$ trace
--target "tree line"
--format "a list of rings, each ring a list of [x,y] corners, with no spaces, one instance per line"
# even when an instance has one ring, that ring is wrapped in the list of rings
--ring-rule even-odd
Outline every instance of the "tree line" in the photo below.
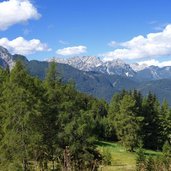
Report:
[[[136,90],[132,91],[123,91],[119,94],[115,94],[109,105],[109,110],[108,117],[112,123],[114,127],[116,132],[117,138],[129,151],[134,151],[134,147],[135,148],[142,144],[144,148],[155,150],[161,150],[165,143],[171,143],[171,110],[168,105],[167,101],[164,100],[161,106],[155,95],[150,92],[146,97],[143,97],[141,93]]]
[[[6,70],[0,69],[0,170],[7,171],[27,171],[38,170],[43,171],[54,170],[97,170],[99,163],[103,160],[103,156],[96,150],[96,144],[98,140],[118,141],[124,145],[127,150],[133,151],[141,145],[145,148],[156,150],[161,150],[166,142],[170,148],[171,138],[171,110],[165,100],[161,106],[155,95],[149,93],[147,97],[143,97],[141,93],[137,91],[123,91],[114,95],[109,105],[103,100],[98,100],[91,96],[78,92],[72,82],[65,84],[61,81],[59,74],[57,72],[55,63],[51,62],[44,81],[30,75],[25,69],[21,62],[16,62],[15,66],[10,72],[8,68]]]

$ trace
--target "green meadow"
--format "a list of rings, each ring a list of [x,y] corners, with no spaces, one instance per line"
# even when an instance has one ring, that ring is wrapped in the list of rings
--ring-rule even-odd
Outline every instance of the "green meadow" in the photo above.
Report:
[[[126,150],[122,145],[118,143],[114,143],[110,142],[101,141],[97,143],[97,148],[101,154],[104,154],[109,153],[107,154],[111,156],[111,164],[109,165],[101,165],[99,169],[99,171],[135,171],[136,163],[136,156],[137,156],[136,152],[130,152],[126,151]],[[148,157],[149,155],[154,156],[160,155],[163,153],[150,150],[145,150],[145,153]]]

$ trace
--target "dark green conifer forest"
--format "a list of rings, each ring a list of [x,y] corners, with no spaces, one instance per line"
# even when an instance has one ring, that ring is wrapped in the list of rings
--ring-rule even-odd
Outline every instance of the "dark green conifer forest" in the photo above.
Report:
[[[100,154],[96,147],[97,143],[102,140],[121,143],[129,152],[137,152],[137,170],[155,170],[153,163],[159,163],[156,167],[170,169],[171,147],[171,110],[165,99],[161,105],[155,95],[150,92],[145,98],[139,91],[123,91],[114,95],[109,105],[104,100],[100,100],[88,95],[81,93],[76,90],[73,82],[65,84],[61,81],[60,76],[56,71],[56,63],[51,63],[47,72],[45,80],[40,80],[39,78],[33,77],[27,72],[21,62],[16,62],[15,66],[10,72],[8,68],[6,70],[0,69],[0,170],[5,171],[55,171],[59,170],[70,171],[98,170],[99,166],[104,159],[104,155]],[[159,151],[163,151],[163,160],[151,158],[146,158],[142,148]]]

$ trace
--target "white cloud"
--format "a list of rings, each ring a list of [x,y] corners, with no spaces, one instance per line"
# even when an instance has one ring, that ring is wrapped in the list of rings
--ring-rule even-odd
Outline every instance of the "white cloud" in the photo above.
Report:
[[[22,23],[28,21],[30,19],[39,19],[40,17],[40,15],[37,10],[29,0],[10,0],[6,1],[0,2],[0,30],[5,30],[11,26],[18,23]]]
[[[146,35],[148,36],[145,37],[141,35],[138,36],[128,41],[120,43],[118,44],[123,48],[116,49],[113,51],[102,54],[102,55],[104,58],[104,60],[112,60],[117,58],[126,59],[137,59],[153,57],[159,57],[164,56],[171,55],[171,24],[169,25],[167,25],[162,32],[152,33]]]
[[[61,49],[59,49],[55,52],[59,55],[67,56],[72,55],[78,55],[86,52],[87,51],[87,47],[85,46],[80,46],[82,45],[79,46],[69,47]]]
[[[37,39],[27,40],[26,41],[23,37],[19,37],[15,39],[10,41],[9,39],[5,38],[1,38],[0,41],[0,46],[2,46],[6,48],[13,54],[19,54],[26,55],[34,53],[38,51],[39,52],[44,51],[48,51],[50,50],[47,45],[48,44],[42,43],[41,42],[41,41]]]
[[[144,64],[148,66],[152,66],[152,65],[161,67],[170,66],[171,66],[171,59],[170,61],[166,61],[160,62],[158,60],[152,59],[150,60],[138,62],[138,64],[143,65]]]

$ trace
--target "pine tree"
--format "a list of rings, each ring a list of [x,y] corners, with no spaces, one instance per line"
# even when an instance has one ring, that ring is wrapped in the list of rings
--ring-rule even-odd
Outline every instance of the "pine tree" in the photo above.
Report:
[[[4,85],[7,81],[9,78],[9,72],[8,68],[6,69],[5,70],[0,67],[0,107],[3,102],[2,95],[2,94],[5,87]],[[1,126],[2,120],[2,116],[0,114],[0,128]],[[1,133],[2,135],[1,131],[1,127],[0,129],[0,140],[2,136]]]
[[[164,144],[164,142],[169,141],[171,142],[171,112],[169,108],[168,104],[166,100],[165,99],[161,107],[159,118],[160,124],[161,136],[160,141],[161,139],[161,146],[165,145]]]
[[[143,136],[143,142],[145,147],[148,148],[156,150],[161,148],[160,143],[161,132],[160,129],[159,115],[160,111],[160,105],[156,97],[156,96],[151,93],[149,93],[148,97],[144,99],[143,104],[143,115],[144,117],[142,130]]]
[[[43,136],[42,144],[43,148],[41,156],[41,160],[40,163],[41,167],[48,167],[46,166],[49,160],[53,163],[53,169],[55,160],[59,157],[58,150],[58,138],[57,140],[58,131],[59,127],[60,127],[58,119],[59,111],[59,106],[61,94],[60,90],[62,86],[61,85],[59,79],[55,62],[51,62],[49,66],[46,77],[44,81],[44,86],[43,105],[41,109],[42,115],[42,122],[41,120],[42,125],[42,129],[41,129]]]
[[[103,119],[104,124],[106,124],[104,128],[105,134],[107,134],[109,137],[109,139],[113,137],[114,137],[114,140],[118,140],[116,134],[116,122],[118,113],[120,109],[119,108],[120,101],[124,98],[123,97],[126,93],[124,90],[121,94],[117,93],[113,95],[115,96],[113,96],[111,101],[109,105],[108,114],[106,119]]]
[[[35,148],[37,142],[40,140],[41,136],[37,130],[36,121],[39,116],[39,112],[37,109],[37,101],[36,97],[32,93],[29,85],[34,84],[32,79],[23,68],[22,64],[18,62],[15,66],[11,73],[9,81],[4,85],[4,89],[2,95],[3,102],[0,108],[0,114],[3,118],[2,123],[2,131],[3,135],[0,144],[1,157],[3,160],[1,168],[2,166],[2,169],[5,163],[8,165],[3,169],[9,170],[7,166],[11,167],[15,165],[22,166],[23,170],[26,171],[29,169],[29,161],[32,155]]]
[[[94,127],[95,127],[94,131],[94,135],[95,135],[100,139],[101,137],[101,139],[105,137],[105,127],[107,127],[107,125],[104,125],[109,123],[103,123],[107,120],[104,119],[107,117],[107,110],[108,106],[107,103],[102,100],[94,100],[96,99],[92,100],[90,109],[92,114],[93,114],[93,118],[95,123],[93,124],[95,124]]]
[[[143,116],[142,111],[143,113],[142,109],[143,111],[142,106],[142,104],[143,100],[141,92],[139,92],[136,90],[135,90],[131,92],[131,95],[135,101],[135,109],[134,114],[135,112],[136,116]]]
[[[141,117],[136,117],[134,113],[135,104],[135,100],[129,95],[125,95],[121,101],[120,104],[119,111],[117,115],[115,120],[116,124],[116,132],[123,145],[130,151],[133,151],[135,147],[137,147],[138,144],[140,140],[139,133],[138,135],[140,128],[140,123],[142,119]]]

